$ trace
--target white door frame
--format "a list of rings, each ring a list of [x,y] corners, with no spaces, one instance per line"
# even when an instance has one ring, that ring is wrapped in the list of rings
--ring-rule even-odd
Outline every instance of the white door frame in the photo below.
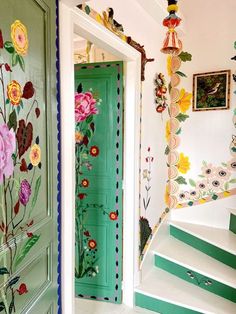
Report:
[[[123,186],[124,190],[123,203],[123,303],[129,306],[133,306],[134,302],[134,286],[138,284],[139,280],[139,265],[138,261],[139,251],[139,149],[140,123],[140,93],[141,87],[140,80],[141,58],[140,53],[119,38],[79,9],[68,6],[68,1],[62,0],[59,6],[60,55],[61,97],[61,149],[62,153],[61,160],[62,184],[62,289],[62,307],[63,313],[70,314],[74,314],[74,236],[75,232],[74,221],[74,186],[75,188],[74,175],[75,164],[74,157],[74,80],[73,35],[74,32],[101,47],[111,54],[116,55],[119,59],[124,61],[124,84],[125,88],[124,99],[124,179]]]

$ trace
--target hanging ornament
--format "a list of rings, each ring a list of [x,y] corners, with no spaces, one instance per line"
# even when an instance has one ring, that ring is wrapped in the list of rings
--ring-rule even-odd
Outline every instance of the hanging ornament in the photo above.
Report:
[[[160,74],[157,74],[154,82],[155,84],[155,94],[156,110],[158,113],[162,113],[166,108],[168,106],[167,101],[166,93],[167,91],[166,82],[163,74],[162,73],[158,73]]]
[[[174,54],[178,55],[181,52],[182,48],[182,43],[178,37],[178,35],[175,29],[175,28],[179,26],[181,22],[181,18],[179,18],[176,14],[177,11],[178,13],[178,8],[177,1],[179,0],[168,0],[168,6],[167,10],[169,14],[163,21],[163,25],[168,28],[168,30],[166,34],[166,37],[163,43],[163,48],[162,46],[161,52],[165,53],[166,54]]]

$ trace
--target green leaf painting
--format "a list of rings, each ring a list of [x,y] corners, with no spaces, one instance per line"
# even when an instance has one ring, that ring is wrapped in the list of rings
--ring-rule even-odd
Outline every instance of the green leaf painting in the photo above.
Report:
[[[180,71],[176,71],[176,75],[177,74],[182,77],[187,77],[187,75]]]
[[[183,185],[181,184],[186,185],[187,185],[186,179],[184,177],[180,176],[176,179],[175,180],[177,183]]]
[[[224,188],[227,192],[229,189],[229,182],[226,182],[224,185]]]
[[[41,176],[39,176],[36,181],[34,195],[33,194],[32,205],[32,209],[35,207],[37,200],[39,192],[39,191],[41,184]]]
[[[93,115],[91,115],[87,117],[86,120],[86,121],[88,124],[92,122],[93,120]]]
[[[9,307],[9,314],[11,314],[13,312],[14,306],[14,299],[13,299],[10,304]]]
[[[182,130],[182,128],[179,128],[177,132],[175,133],[178,135],[180,135]]]
[[[168,155],[170,153],[170,149],[168,145],[165,150],[165,155]]]
[[[19,281],[20,277],[21,276],[17,276],[15,277],[8,282],[7,287],[8,288],[12,287],[14,285]]]
[[[20,66],[23,72],[24,70],[25,72],[25,63],[23,57],[19,55],[17,55],[17,58]]]
[[[196,187],[196,183],[193,179],[189,179],[189,184],[194,187]]]
[[[24,259],[34,245],[36,244],[40,237],[40,235],[34,235],[30,238],[29,238],[21,250],[16,258],[15,263],[15,267],[19,265]]]
[[[0,311],[1,313],[4,309],[5,311],[5,306],[3,302],[0,302]]]
[[[12,65],[13,67],[16,66],[19,60],[18,59],[18,54],[14,51],[12,55]]]
[[[180,59],[184,62],[188,61],[192,61],[192,56],[190,53],[186,52],[183,52],[182,50],[181,54],[179,54]]]
[[[8,272],[7,268],[3,267],[1,268],[0,269],[0,275],[2,275],[9,274],[9,270]]]
[[[184,122],[188,117],[189,119],[189,116],[181,113],[180,112],[176,118],[181,122]]]
[[[8,52],[12,54],[15,50],[12,42],[8,41],[6,41],[4,45],[4,47]]]
[[[8,125],[9,129],[13,128],[14,130],[15,131],[17,127],[17,116],[15,110],[13,110],[10,115],[9,118]]]

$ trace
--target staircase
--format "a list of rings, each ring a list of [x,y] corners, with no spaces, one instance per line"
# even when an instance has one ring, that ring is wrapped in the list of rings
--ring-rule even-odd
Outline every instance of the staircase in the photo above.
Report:
[[[185,222],[175,221],[170,221],[168,225],[168,235],[164,237],[153,246],[151,247],[152,253],[152,265],[150,265],[150,270],[142,281],[142,284],[135,289],[135,304],[140,307],[164,314],[236,314],[236,211],[232,210],[230,214],[229,230],[193,224]]]

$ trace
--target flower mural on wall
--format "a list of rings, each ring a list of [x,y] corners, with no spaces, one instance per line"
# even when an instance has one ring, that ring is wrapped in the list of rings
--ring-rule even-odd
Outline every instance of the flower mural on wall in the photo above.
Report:
[[[102,99],[96,99],[92,90],[84,93],[82,84],[79,84],[75,98],[75,139],[76,169],[76,247],[77,261],[75,269],[75,277],[78,279],[86,277],[95,277],[99,272],[97,253],[100,247],[99,242],[93,235],[92,231],[88,230],[86,224],[86,220],[88,217],[88,209],[97,209],[104,215],[106,215],[111,223],[118,219],[118,211],[113,210],[109,211],[105,210],[103,204],[90,204],[86,202],[90,194],[90,187],[93,182],[87,176],[85,172],[89,172],[93,170],[93,162],[100,154],[100,149],[98,145],[92,145],[91,143],[96,131],[96,121],[93,116],[100,114],[98,107],[101,103]]]
[[[146,213],[150,204],[151,198],[150,192],[151,188],[152,170],[152,164],[154,160],[154,158],[151,154],[151,149],[152,148],[148,147],[147,152],[148,155],[145,157],[145,161],[147,166],[143,171],[143,180],[145,183],[145,195],[143,198],[143,207],[145,211],[145,217],[140,217],[140,222],[139,220],[140,226],[140,254],[142,254],[142,252],[148,239],[151,234],[152,230],[146,217]]]
[[[178,200],[179,202],[178,207],[182,207],[184,202],[188,206],[192,206],[195,204],[200,204],[209,201],[218,200],[216,199],[227,197],[231,194],[232,188],[236,183],[235,173],[236,169],[236,136],[232,134],[232,138],[230,143],[229,150],[231,155],[231,159],[226,162],[222,162],[221,165],[215,165],[212,163],[204,161],[202,163],[201,172],[198,176],[198,178],[190,178],[188,182],[191,188],[182,189],[178,195]],[[233,111],[233,119],[232,119],[234,127],[236,127],[236,108]],[[188,185],[185,178],[182,184]],[[234,58],[231,59],[235,60]]]
[[[182,152],[178,152],[177,149],[180,144],[180,134],[182,131],[181,123],[185,122],[190,117],[185,113],[190,109],[192,94],[187,92],[184,88],[178,89],[177,87],[180,83],[182,77],[186,77],[186,75],[180,71],[180,69],[182,62],[191,61],[191,56],[188,52],[179,51],[178,54],[167,55],[167,72],[170,77],[169,90],[170,98],[169,119],[166,123],[166,137],[167,145],[165,151],[166,156],[167,154],[168,177],[164,199],[167,206],[166,212],[176,207],[178,203],[178,193],[181,184],[187,184],[183,175],[187,174],[190,169],[191,165],[189,158]],[[179,194],[185,199],[187,195],[183,191]]]
[[[16,298],[17,295],[21,296],[29,292],[28,284],[22,281],[21,275],[15,275],[15,272],[38,241],[41,234],[34,234],[31,229],[34,223],[32,217],[32,212],[37,202],[40,191],[41,181],[41,175],[40,170],[42,165],[41,156],[41,152],[38,144],[40,139],[35,123],[35,119],[39,119],[40,111],[35,95],[34,84],[29,81],[23,85],[14,78],[19,76],[19,70],[24,72],[25,68],[24,56],[28,53],[29,44],[27,28],[21,21],[17,20],[11,24],[11,37],[12,41],[4,41],[4,36],[9,37],[9,34],[4,34],[0,30],[0,51],[2,63],[0,65],[0,76],[2,101],[0,111],[0,189],[2,197],[1,207],[2,213],[0,223],[0,234],[2,243],[6,245],[8,252],[8,256],[7,265],[0,265],[0,276],[4,276],[5,286],[1,293],[0,310],[6,313],[18,313]],[[10,66],[4,59],[11,60]],[[22,237],[22,241],[15,240],[20,236]],[[26,98],[28,102],[26,107],[24,102]],[[38,172],[34,167],[38,166]],[[34,107],[35,112],[31,111]]]

